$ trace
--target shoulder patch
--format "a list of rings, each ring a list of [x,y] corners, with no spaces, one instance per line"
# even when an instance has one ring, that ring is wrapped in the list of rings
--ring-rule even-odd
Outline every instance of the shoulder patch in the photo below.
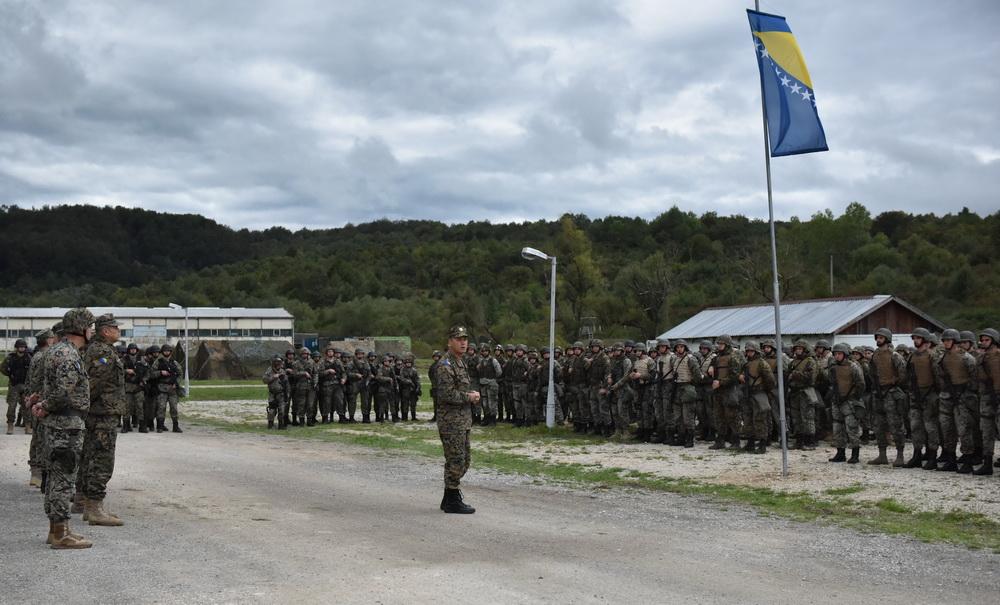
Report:
[[[440,365],[449,366],[451,365],[450,362],[446,357],[438,362]]]

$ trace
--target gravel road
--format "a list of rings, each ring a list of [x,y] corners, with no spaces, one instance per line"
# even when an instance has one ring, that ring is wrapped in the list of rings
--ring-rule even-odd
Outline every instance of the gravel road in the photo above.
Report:
[[[182,435],[121,435],[118,463],[107,504],[127,521],[122,528],[91,528],[75,520],[74,527],[96,543],[87,551],[52,551],[44,545],[46,525],[39,493],[26,487],[26,435],[0,436],[0,503],[5,517],[0,542],[0,567],[3,571],[1,603],[272,603],[276,602],[413,603],[460,601],[482,603],[906,603],[997,603],[1000,589],[1000,557],[987,553],[760,516],[749,509],[670,494],[612,490],[584,490],[538,484],[535,480],[472,470],[463,491],[479,512],[468,517],[440,513],[441,469],[435,461],[328,443],[193,428]],[[48,578],[36,578],[33,570],[47,570]]]

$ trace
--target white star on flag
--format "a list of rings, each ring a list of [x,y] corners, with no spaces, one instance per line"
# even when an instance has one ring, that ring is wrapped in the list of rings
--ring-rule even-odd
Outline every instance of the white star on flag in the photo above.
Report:
[[[799,84],[795,83],[791,88],[791,92],[795,94],[799,94],[802,88]]]
[[[781,81],[781,82],[784,87],[788,87],[788,86],[791,81],[787,76],[782,76]]]
[[[801,94],[804,100],[808,100],[807,101],[812,99],[812,96],[808,89],[804,89],[802,93]]]

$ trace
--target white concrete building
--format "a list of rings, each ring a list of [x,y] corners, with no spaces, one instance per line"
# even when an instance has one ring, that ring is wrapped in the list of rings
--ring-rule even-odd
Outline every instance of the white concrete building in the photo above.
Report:
[[[192,341],[209,340],[233,340],[252,341],[273,340],[294,342],[294,318],[285,308],[237,308],[193,307],[188,309],[167,307],[89,307],[95,317],[105,313],[113,313],[120,323],[123,342],[134,342],[142,346],[166,343],[175,344],[184,338],[186,310],[189,337]],[[34,333],[50,327],[62,318],[68,308],[0,307],[0,350],[11,351],[17,338],[23,338],[31,348],[35,345]]]

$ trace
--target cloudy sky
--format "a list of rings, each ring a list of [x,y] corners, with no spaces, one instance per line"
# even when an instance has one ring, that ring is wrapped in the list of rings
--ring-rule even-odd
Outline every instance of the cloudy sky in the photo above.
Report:
[[[123,205],[202,214],[235,227],[334,226],[384,217],[503,221],[556,217],[565,212],[655,216],[673,204],[695,211],[766,216],[758,75],[745,10],[753,2],[640,0],[386,1],[28,1],[0,0],[0,202],[28,206],[75,202]],[[763,1],[762,10],[786,15],[808,62],[831,152],[773,160],[777,215],[805,217],[828,206],[838,213],[849,201],[860,201],[875,212],[891,209],[938,213],[966,206],[988,214],[1000,206],[1000,1],[924,1]]]

